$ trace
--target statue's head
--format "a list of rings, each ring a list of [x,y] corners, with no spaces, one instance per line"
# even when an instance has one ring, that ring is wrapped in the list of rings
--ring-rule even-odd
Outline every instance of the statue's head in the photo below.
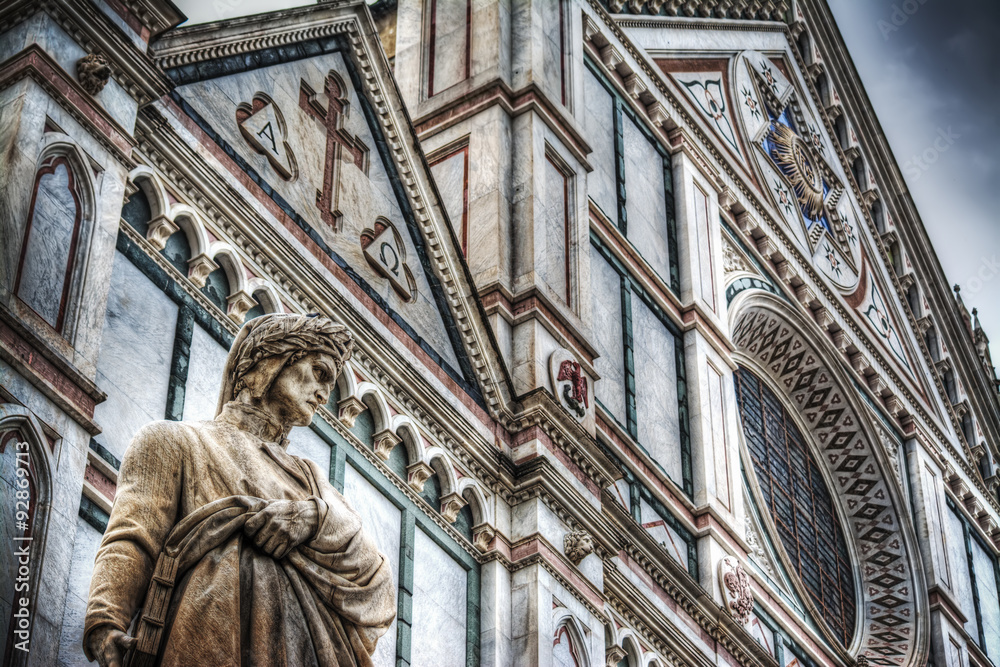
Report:
[[[235,400],[265,411],[285,427],[309,425],[318,407],[326,404],[338,376],[353,350],[353,338],[346,328],[324,317],[289,314],[269,314],[245,323],[234,342],[228,357],[218,407],[219,413],[227,402]]]

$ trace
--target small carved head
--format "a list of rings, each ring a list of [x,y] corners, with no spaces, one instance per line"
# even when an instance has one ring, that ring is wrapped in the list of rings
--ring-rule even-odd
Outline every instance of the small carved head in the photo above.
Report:
[[[111,68],[105,56],[93,52],[77,62],[77,75],[81,85],[87,93],[95,96],[100,93],[111,77]]]
[[[594,552],[595,546],[592,536],[586,532],[581,530],[566,533],[564,540],[564,553],[574,565],[579,565],[586,556]]]

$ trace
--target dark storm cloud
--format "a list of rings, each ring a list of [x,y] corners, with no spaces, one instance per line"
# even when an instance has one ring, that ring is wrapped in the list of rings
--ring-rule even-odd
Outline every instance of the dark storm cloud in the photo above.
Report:
[[[1000,120],[996,111],[1000,96],[1000,3],[980,0],[828,0],[882,127],[888,139],[949,281],[963,286],[963,297],[970,308],[978,305],[983,326],[996,342],[991,348],[1000,352],[1000,237],[997,213],[1000,208],[1000,167],[997,152],[1000,147]]]

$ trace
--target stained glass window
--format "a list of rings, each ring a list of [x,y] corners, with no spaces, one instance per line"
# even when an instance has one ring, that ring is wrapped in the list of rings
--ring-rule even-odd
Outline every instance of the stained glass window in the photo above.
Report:
[[[777,396],[750,372],[740,368],[735,375],[737,392],[747,444],[760,488],[789,559],[814,604],[837,639],[846,647],[853,636],[856,614],[854,580],[845,540],[837,520],[832,498],[808,445]]]

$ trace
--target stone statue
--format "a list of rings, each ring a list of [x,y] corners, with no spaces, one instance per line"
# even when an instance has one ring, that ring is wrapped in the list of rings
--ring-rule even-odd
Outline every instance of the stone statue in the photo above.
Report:
[[[250,321],[240,330],[228,357],[215,420],[206,422],[152,422],[139,431],[124,454],[114,506],[96,560],[85,621],[84,646],[87,657],[105,667],[156,665],[166,667],[287,665],[326,667],[369,666],[376,643],[394,619],[396,607],[391,565],[363,530],[359,516],[327,480],[326,470],[286,452],[290,427],[309,425],[318,407],[327,403],[333,385],[354,345],[349,332],[325,318],[274,313]]]

